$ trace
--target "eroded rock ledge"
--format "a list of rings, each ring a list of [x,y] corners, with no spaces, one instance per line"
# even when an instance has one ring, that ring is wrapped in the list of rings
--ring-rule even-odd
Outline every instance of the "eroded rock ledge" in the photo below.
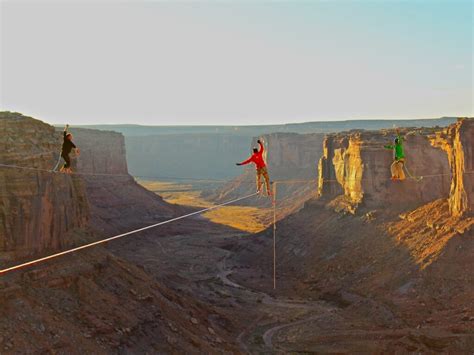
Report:
[[[449,205],[450,211],[453,216],[461,216],[465,214],[472,215],[474,208],[474,175],[471,174],[474,169],[474,154],[473,150],[474,134],[474,118],[468,118],[464,119],[460,119],[457,123],[452,125],[440,132],[436,132],[431,139],[433,146],[440,148],[446,152],[448,157],[450,169],[452,177],[449,198]]]

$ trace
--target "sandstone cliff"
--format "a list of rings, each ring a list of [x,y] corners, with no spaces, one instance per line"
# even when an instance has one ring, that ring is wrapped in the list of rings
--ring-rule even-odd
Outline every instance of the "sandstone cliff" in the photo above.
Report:
[[[78,160],[77,167],[79,172],[85,173],[120,174],[128,174],[124,137],[119,133],[108,131],[101,131],[95,130],[74,128],[72,131],[77,146],[81,148],[81,154]]]
[[[13,251],[19,256],[26,254],[36,253],[46,249],[59,249],[71,244],[73,240],[72,231],[82,228],[87,224],[89,209],[84,183],[80,178],[29,170],[12,169],[1,167],[0,172],[0,251]],[[0,163],[44,169],[53,169],[58,157],[62,142],[62,138],[56,134],[54,128],[40,121],[14,113],[2,112],[0,116]]]
[[[318,180],[318,192],[321,197],[335,198],[339,196],[334,204],[353,212],[361,203],[370,208],[385,207],[391,209],[401,209],[418,206],[438,198],[447,197],[449,192],[450,176],[448,160],[445,153],[432,146],[430,142],[430,135],[434,133],[434,129],[413,129],[401,131],[406,138],[404,142],[407,168],[411,174],[418,177],[423,176],[423,180],[407,179],[402,182],[390,180],[390,166],[393,160],[391,151],[383,148],[384,144],[391,144],[395,131],[370,132],[366,131],[344,133],[328,135],[324,140],[323,155],[319,163]]]
[[[474,118],[460,119],[457,123],[450,126],[441,132],[437,132],[432,138],[432,144],[443,149],[447,154],[452,176],[449,200],[450,213],[455,216],[460,216],[464,214],[472,214],[474,210],[474,176],[472,173],[474,169]]]
[[[151,276],[127,257],[119,258],[115,254],[135,249],[140,241],[131,239],[114,242],[114,249],[98,246],[4,275],[0,279],[0,347],[7,353],[114,353],[118,352],[143,353],[150,351],[169,353],[181,351],[211,353],[216,346],[228,352],[236,352],[237,348],[219,336],[226,332],[207,319],[208,314],[217,315],[219,311],[199,302],[193,297],[169,288],[158,280],[159,272]],[[32,255],[43,255],[75,245],[99,239],[176,216],[181,211],[140,186],[127,173],[123,137],[115,133],[73,129],[74,141],[84,154],[73,160],[74,169],[80,175],[65,175],[51,172],[0,168],[0,268],[16,263],[18,259],[31,259]],[[62,142],[61,132],[40,121],[14,113],[2,112],[0,116],[0,163],[31,167],[49,170],[55,165]],[[144,250],[151,250],[151,259],[157,237],[175,233],[176,225],[146,232],[139,235]]]
[[[58,130],[40,121],[17,113],[3,112],[0,115],[0,143],[3,148],[0,152],[0,163],[22,167],[42,169],[46,171],[26,170],[4,167],[0,168],[0,251],[9,252],[5,259],[22,257],[28,254],[39,254],[49,250],[65,249],[79,240],[75,233],[87,227],[91,227],[106,233],[121,232],[128,228],[141,226],[151,221],[155,222],[175,215],[179,209],[164,202],[160,197],[138,185],[127,172],[124,139],[122,135],[117,133],[71,128],[75,143],[81,150],[81,155],[72,159],[73,170],[80,175],[68,175],[50,172],[56,164],[62,143],[62,130]]]

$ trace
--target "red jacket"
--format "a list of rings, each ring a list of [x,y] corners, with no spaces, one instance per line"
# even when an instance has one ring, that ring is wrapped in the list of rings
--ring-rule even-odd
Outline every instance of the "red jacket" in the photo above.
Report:
[[[255,164],[257,169],[260,169],[266,167],[266,164],[263,158],[264,148],[263,144],[259,142],[260,147],[259,151],[257,153],[253,153],[251,157],[250,157],[246,160],[240,163],[241,165],[245,165],[250,163],[254,163]]]

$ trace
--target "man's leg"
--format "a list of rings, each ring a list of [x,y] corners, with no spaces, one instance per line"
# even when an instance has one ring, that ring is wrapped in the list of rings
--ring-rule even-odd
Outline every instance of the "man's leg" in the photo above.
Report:
[[[65,172],[66,166],[67,165],[66,160],[64,153],[61,153],[61,157],[64,161],[64,165],[63,163],[59,171],[60,172],[62,173]]]
[[[69,155],[65,155],[67,154],[63,155],[63,159],[65,160],[65,163],[63,167],[64,168],[63,171],[67,173],[71,173],[71,161]]]
[[[398,162],[398,169],[399,169],[398,173],[398,177],[400,180],[404,180],[406,177],[404,171],[404,165],[405,163],[403,159],[400,159]]]
[[[261,184],[262,186],[261,177],[261,169],[257,169],[257,175],[256,179],[257,191],[258,193],[261,192]]]
[[[396,179],[398,178],[397,171],[397,165],[398,163],[399,162],[395,161],[391,164],[390,169],[391,173],[391,177],[392,179]]]
[[[263,173],[264,177],[266,186],[267,194],[268,195],[270,196],[271,194],[271,189],[270,185],[269,176],[268,172],[266,168],[265,167]]]

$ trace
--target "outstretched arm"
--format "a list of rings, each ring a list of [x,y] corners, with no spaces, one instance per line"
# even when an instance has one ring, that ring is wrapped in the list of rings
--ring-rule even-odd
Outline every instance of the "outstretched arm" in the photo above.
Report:
[[[258,143],[260,147],[259,152],[260,154],[264,152],[264,146],[262,142],[260,141],[262,140],[258,140],[257,143]]]
[[[246,160],[240,163],[235,164],[239,166],[241,165],[245,165],[250,163],[251,161],[252,163],[252,157],[251,157]]]
[[[393,150],[394,148],[394,146],[392,145],[385,145],[384,148]]]
[[[65,140],[66,138],[66,137],[69,126],[67,123],[64,129],[63,136]]]

